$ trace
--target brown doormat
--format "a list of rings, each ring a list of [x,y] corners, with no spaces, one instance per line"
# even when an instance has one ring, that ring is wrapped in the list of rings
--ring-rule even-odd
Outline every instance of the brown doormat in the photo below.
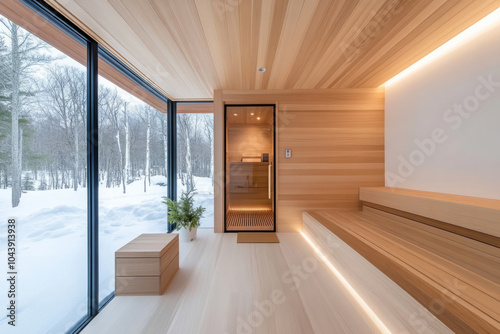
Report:
[[[238,233],[237,238],[237,243],[279,243],[279,240],[276,234],[277,233],[261,232],[263,233],[251,232],[246,232],[244,233]]]

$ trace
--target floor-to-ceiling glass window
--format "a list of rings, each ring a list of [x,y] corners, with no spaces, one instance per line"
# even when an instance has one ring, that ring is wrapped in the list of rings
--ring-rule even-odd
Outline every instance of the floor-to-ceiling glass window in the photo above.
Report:
[[[150,94],[101,59],[99,63],[99,180],[99,297],[101,301],[114,291],[114,252],[142,233],[156,233],[167,232],[167,208],[161,197],[167,196],[167,105]]]
[[[179,198],[182,193],[192,191],[194,194],[195,207],[202,205],[206,210],[201,221],[201,228],[213,228],[214,224],[214,156],[213,143],[214,137],[213,133],[214,127],[213,108],[213,104],[177,103],[177,194]]]
[[[86,168],[87,162],[86,139],[87,101],[86,47],[59,30],[17,1],[5,1],[0,5],[0,258],[2,270],[0,284],[0,304],[3,310],[0,319],[0,333],[64,333],[87,314],[87,189]],[[13,225],[8,228],[9,219]]]

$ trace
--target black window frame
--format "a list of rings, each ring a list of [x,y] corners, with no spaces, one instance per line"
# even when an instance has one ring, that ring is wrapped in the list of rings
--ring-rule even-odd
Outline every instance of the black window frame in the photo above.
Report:
[[[177,162],[176,101],[172,101],[143,78],[118,59],[82,30],[42,0],[18,0],[60,30],[87,48],[87,152],[88,156],[87,165],[88,189],[87,187],[88,241],[87,255],[88,261],[88,302],[87,314],[71,327],[67,333],[78,333],[114,298],[114,292],[110,294],[99,303],[99,254],[98,239],[99,235],[98,192],[99,181],[98,176],[98,64],[99,58],[105,61],[140,87],[161,101],[165,102],[166,110],[160,110],[167,113],[168,142],[167,159],[167,176],[168,182],[167,197],[177,201],[177,180],[176,176]],[[172,232],[176,226],[168,222],[168,233]],[[211,103],[213,102],[201,101],[199,103]]]

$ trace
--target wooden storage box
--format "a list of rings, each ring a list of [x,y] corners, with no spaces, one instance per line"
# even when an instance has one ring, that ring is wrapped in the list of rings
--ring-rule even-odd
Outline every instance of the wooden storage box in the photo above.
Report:
[[[169,283],[179,268],[179,240],[177,232],[170,234],[143,234],[130,242],[115,252],[115,295],[162,295]]]

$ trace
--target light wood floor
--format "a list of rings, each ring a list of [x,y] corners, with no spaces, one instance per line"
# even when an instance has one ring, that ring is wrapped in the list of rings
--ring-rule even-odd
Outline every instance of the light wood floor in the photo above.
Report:
[[[299,233],[279,233],[280,244],[236,244],[236,234],[215,234],[210,230],[198,230],[199,238],[194,243],[180,243],[180,269],[163,296],[131,297],[115,297],[105,308],[85,329],[82,333],[190,333],[212,333],[216,334],[237,333],[261,333],[265,334],[282,333],[290,334],[299,333],[375,333],[377,329],[348,293],[338,282],[326,265],[318,257]],[[396,301],[393,306],[395,311],[407,306],[415,318],[402,319],[391,317],[392,322],[385,325],[394,333],[402,333],[402,328],[408,333],[441,333],[447,329],[415,301],[403,304]],[[427,326],[420,326],[424,321]],[[388,318],[380,315],[381,319]]]

